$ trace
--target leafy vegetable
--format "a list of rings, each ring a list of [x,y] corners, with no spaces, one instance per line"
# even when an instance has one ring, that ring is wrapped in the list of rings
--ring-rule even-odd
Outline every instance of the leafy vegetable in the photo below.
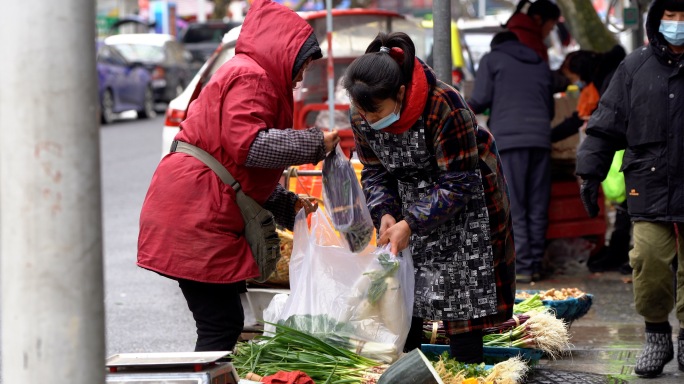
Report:
[[[546,311],[547,309],[542,300],[539,294],[535,294],[519,303],[514,305],[513,312],[517,314],[525,313],[530,312],[537,312]]]
[[[260,335],[251,341],[238,343],[232,362],[240,377],[245,377],[247,373],[252,372],[261,376],[272,375],[279,371],[301,370],[318,383],[369,383],[369,377],[375,377],[386,368],[382,363],[356,354],[345,348],[338,347],[316,337],[281,324],[272,324],[276,329],[275,335]]]
[[[378,261],[383,269],[364,273],[366,275],[371,279],[371,284],[367,296],[370,303],[375,304],[380,300],[387,290],[387,283],[386,278],[389,277],[394,276],[399,268],[399,261],[393,258],[389,253],[380,253],[378,256]]]

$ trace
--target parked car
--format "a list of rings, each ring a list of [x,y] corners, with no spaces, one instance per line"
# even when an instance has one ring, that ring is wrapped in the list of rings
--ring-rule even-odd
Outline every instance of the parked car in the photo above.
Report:
[[[98,42],[97,47],[97,67],[101,122],[108,125],[116,118],[118,113],[130,110],[137,110],[139,118],[149,118],[155,116],[154,99],[152,84],[152,77],[149,71],[142,63],[128,61],[116,48]]]
[[[130,62],[140,62],[149,68],[152,74],[152,83],[156,102],[168,102],[179,95],[192,78],[192,71],[190,67],[191,54],[183,48],[182,44],[175,40],[173,36],[166,34],[122,34],[110,36],[104,39],[104,44],[115,47]]]
[[[192,55],[191,65],[194,74],[205,63],[220,44],[224,35],[233,28],[241,25],[241,22],[224,22],[217,19],[212,21],[192,23],[180,33],[179,40],[183,45]]]
[[[408,34],[416,44],[416,51],[419,57],[425,57],[425,31],[420,25],[395,12],[373,9],[334,9],[332,14],[334,27],[333,48],[335,85],[348,65],[357,57],[362,54],[378,32],[402,31]],[[295,107],[294,116],[294,128],[303,128],[313,126],[318,114],[328,110],[327,98],[326,61],[328,46],[326,35],[326,11],[299,12],[299,14],[312,26],[319,41],[324,58],[313,62],[304,75],[304,79],[294,92]],[[220,45],[197,73],[188,86],[178,97],[170,102],[166,112],[162,140],[162,157],[168,153],[172,142],[179,129],[180,123],[185,119],[188,106],[199,94],[201,90],[218,68],[235,54],[235,45],[242,26],[237,26],[226,33]],[[337,110],[347,110],[349,105],[336,105]],[[342,138],[345,143],[352,137],[350,132],[348,138]]]

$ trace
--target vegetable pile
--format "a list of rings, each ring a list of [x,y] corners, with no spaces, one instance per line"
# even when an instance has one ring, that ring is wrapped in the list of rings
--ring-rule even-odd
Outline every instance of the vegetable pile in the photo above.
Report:
[[[316,337],[280,324],[273,324],[276,329],[275,335],[259,335],[253,341],[240,343],[236,347],[232,362],[240,377],[245,377],[249,372],[262,376],[272,375],[280,371],[288,371],[299,370],[305,373],[318,383],[361,383],[366,384],[375,383],[386,367],[382,363],[359,355],[344,348],[333,345]]]
[[[577,288],[563,288],[559,290],[553,288],[533,294],[528,292],[522,291],[516,292],[516,298],[521,299],[526,299],[531,297],[535,295],[539,296],[541,300],[566,300],[569,298],[579,298],[587,294],[586,293]]]
[[[549,356],[554,359],[561,356],[570,350],[569,335],[566,323],[556,317],[548,311],[542,312],[528,312],[529,317],[524,322],[519,319],[520,324],[511,327],[507,329],[498,329],[499,333],[488,334],[483,337],[484,345],[489,346],[524,348],[534,348],[542,350]]]
[[[497,364],[490,369],[486,369],[484,364],[465,364],[449,358],[448,353],[445,352],[434,365],[437,372],[445,384],[478,384],[482,383],[491,384],[517,384],[522,382],[529,368],[525,362],[517,356]]]

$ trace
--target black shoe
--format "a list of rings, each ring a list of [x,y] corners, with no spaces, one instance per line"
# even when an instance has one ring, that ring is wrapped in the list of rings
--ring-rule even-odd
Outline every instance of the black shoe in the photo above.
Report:
[[[684,372],[684,339],[680,338],[678,340],[678,361],[679,369],[680,371]]]
[[[620,266],[618,270],[620,274],[625,275],[631,275],[633,271],[632,267],[630,265],[628,261]]]
[[[634,370],[635,374],[641,377],[651,378],[661,375],[665,365],[674,358],[674,351],[671,332],[667,333],[654,333],[646,331],[646,346],[637,360]],[[680,345],[682,344],[680,340]]]

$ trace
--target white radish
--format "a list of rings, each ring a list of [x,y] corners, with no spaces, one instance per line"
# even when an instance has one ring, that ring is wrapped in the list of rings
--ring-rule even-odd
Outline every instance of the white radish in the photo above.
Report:
[[[379,305],[377,304],[373,304],[366,298],[364,298],[355,309],[353,319],[357,320],[368,319],[377,319],[381,316]]]
[[[400,282],[396,277],[386,277],[385,282],[388,288],[379,301],[379,311],[383,322],[388,330],[397,335],[408,332],[410,318],[404,301],[402,289]]]

